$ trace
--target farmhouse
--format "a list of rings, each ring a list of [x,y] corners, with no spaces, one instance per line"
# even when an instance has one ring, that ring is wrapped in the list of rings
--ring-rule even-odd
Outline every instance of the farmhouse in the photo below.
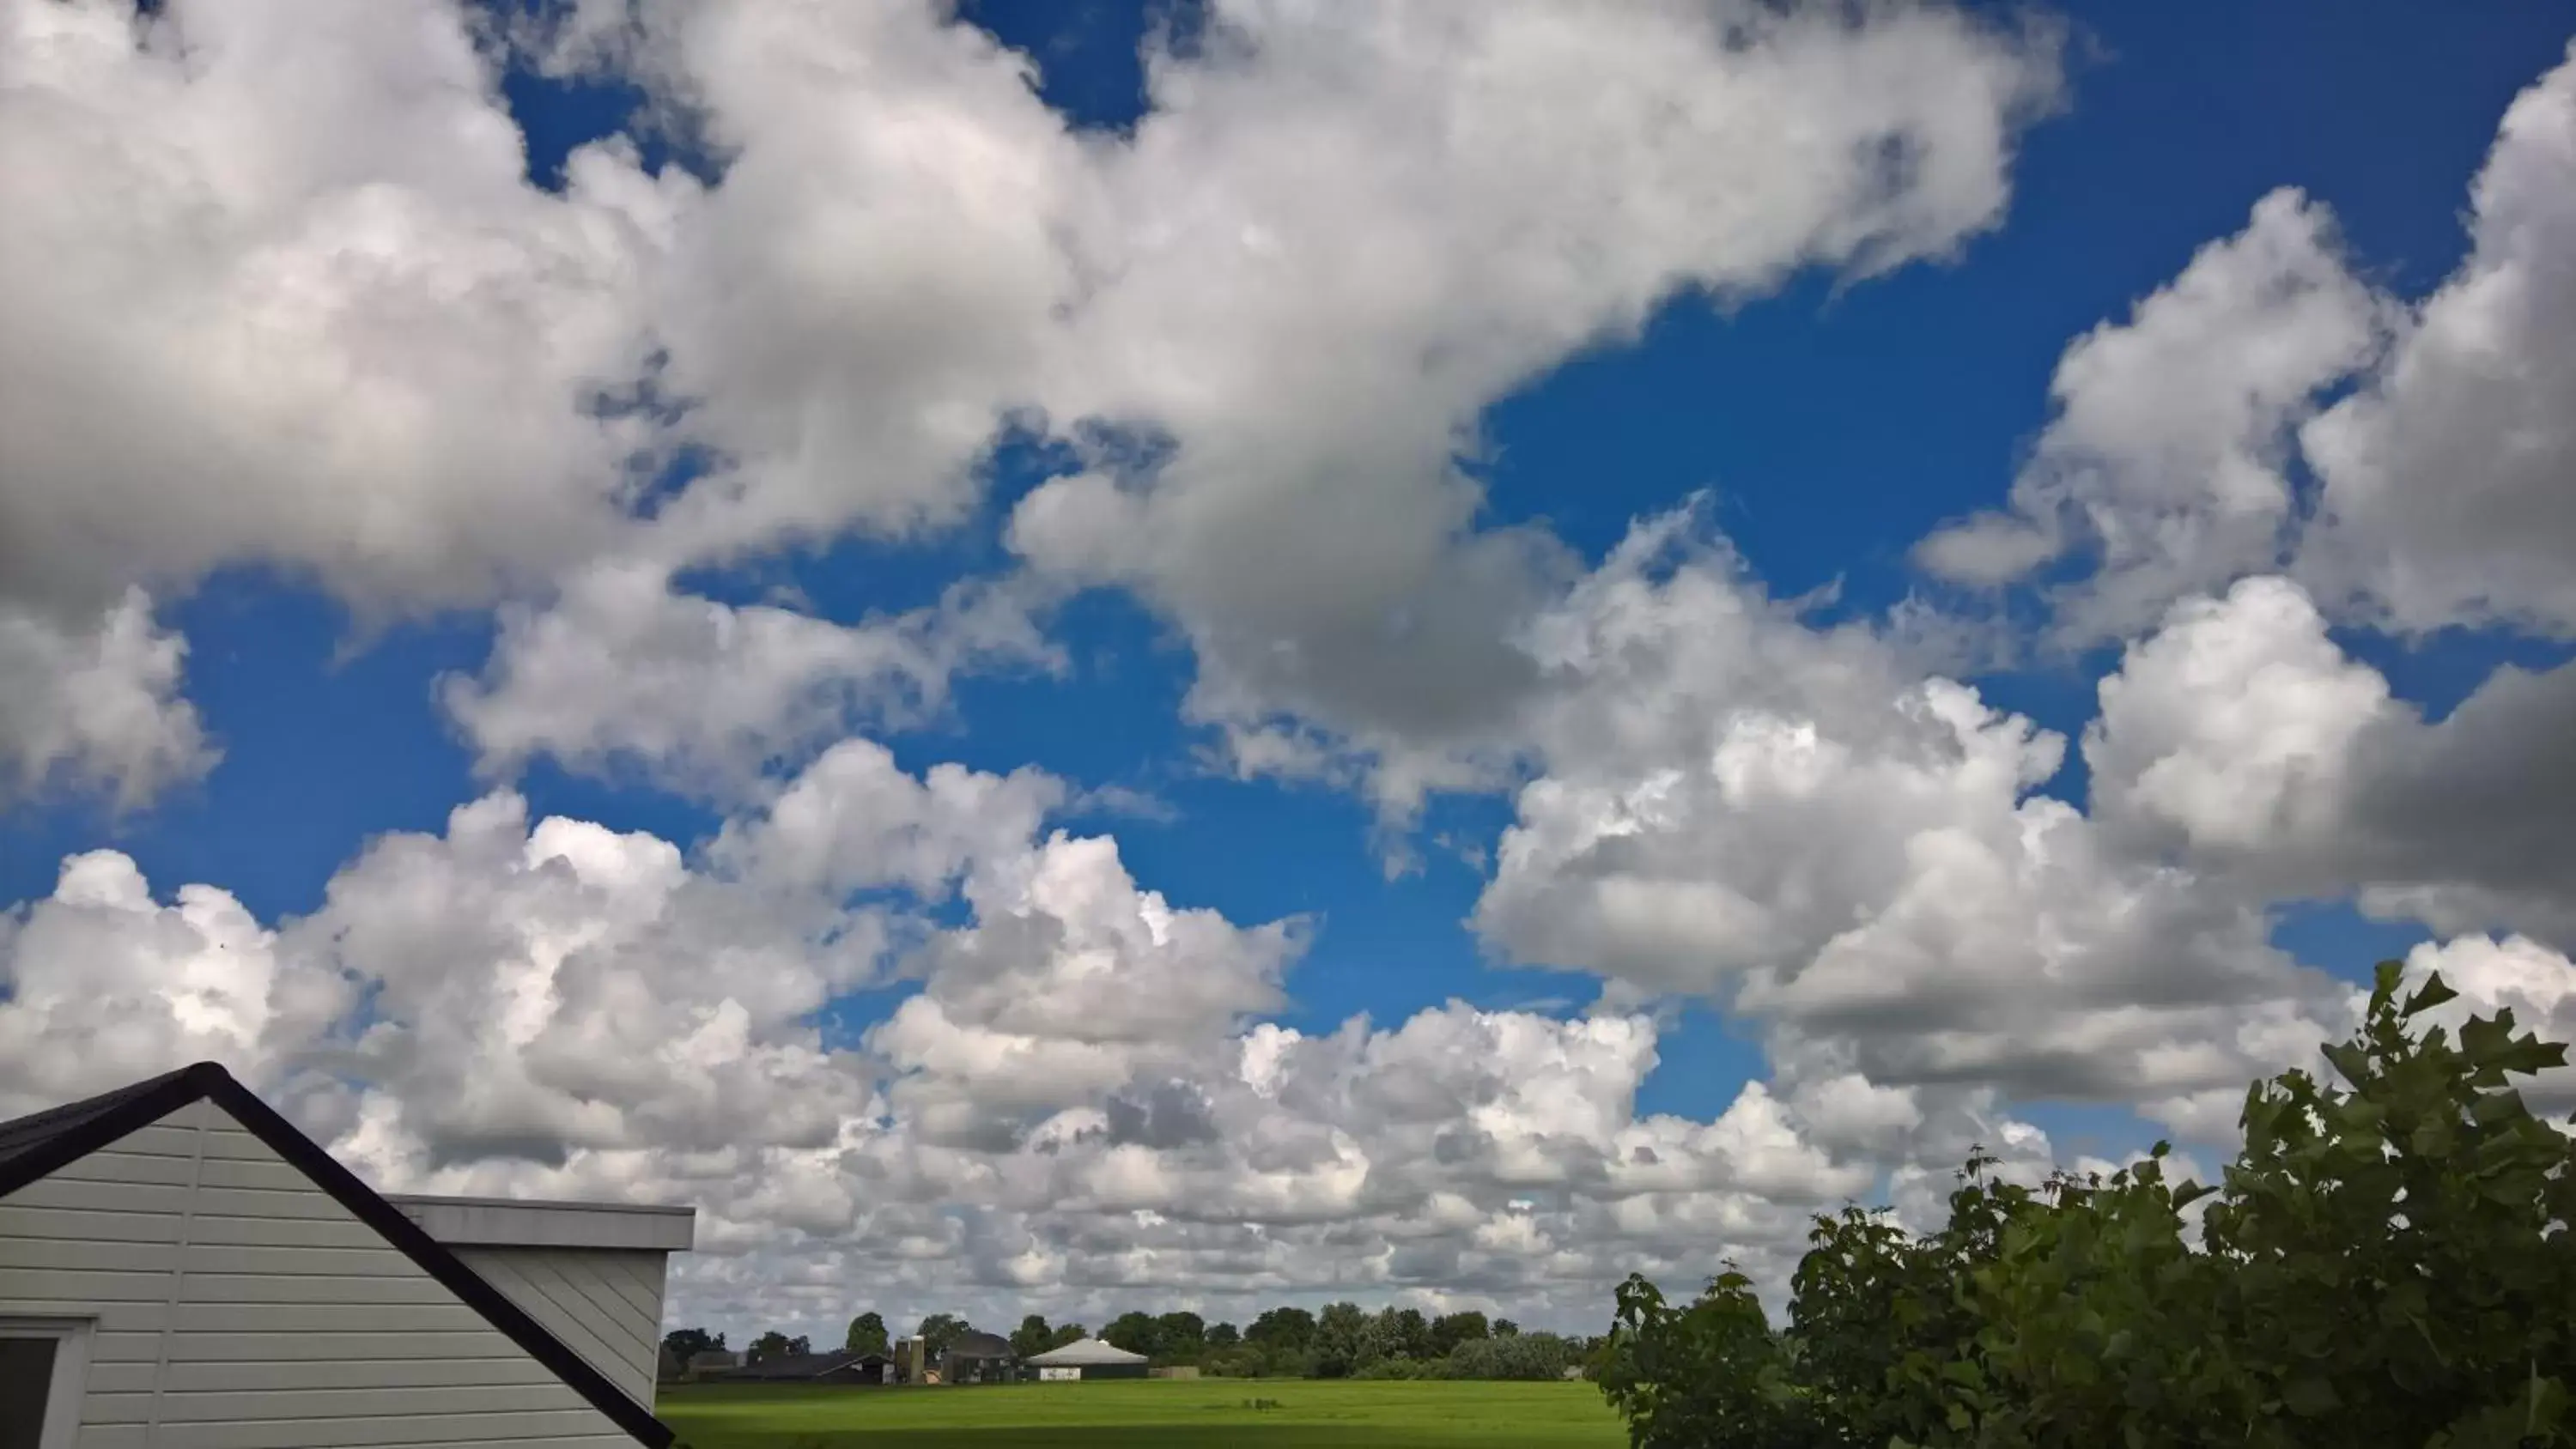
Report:
[[[1041,1381],[1078,1380],[1124,1378],[1135,1379],[1148,1377],[1148,1356],[1120,1349],[1095,1337],[1087,1337],[1058,1348],[1032,1356],[1025,1361]]]
[[[263,1449],[398,1442],[408,1446],[668,1446],[673,1435],[651,1413],[666,1255],[690,1245],[690,1209],[378,1195],[217,1065],[204,1063],[0,1126],[0,1444],[36,1446],[254,1446]]]

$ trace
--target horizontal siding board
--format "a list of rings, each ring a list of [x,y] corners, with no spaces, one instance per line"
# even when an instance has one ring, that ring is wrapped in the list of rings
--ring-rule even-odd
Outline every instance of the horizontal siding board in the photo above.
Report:
[[[38,1298],[0,1297],[0,1314],[53,1318],[95,1318],[95,1332],[140,1333],[158,1334],[168,1322],[170,1310],[165,1299],[143,1302],[104,1302],[80,1296]],[[6,1285],[14,1290],[15,1282]]]
[[[122,1154],[176,1158],[184,1161],[194,1159],[194,1128],[179,1123],[177,1119],[183,1114],[174,1114],[160,1122],[139,1128],[107,1145],[102,1151]]]
[[[137,1332],[100,1330],[90,1334],[89,1359],[94,1375],[100,1366],[138,1363],[148,1365],[157,1358],[161,1335],[158,1330]]]
[[[82,1399],[82,1422],[84,1426],[147,1423],[150,1418],[154,1396],[148,1386],[140,1389],[106,1390],[92,1381]]]
[[[102,1242],[86,1238],[59,1238],[32,1234],[12,1235],[9,1224],[0,1221],[0,1273],[52,1269],[78,1271],[167,1273],[179,1263],[181,1251],[175,1243],[165,1245]]]
[[[30,1184],[10,1196],[7,1207],[17,1210],[57,1210],[74,1213],[175,1215],[186,1207],[189,1194],[185,1184],[125,1183],[75,1179],[57,1173]]]
[[[298,1224],[327,1221],[355,1223],[338,1201],[308,1187],[296,1189],[230,1187],[203,1187],[196,1195],[194,1211],[198,1217],[273,1220]],[[373,1241],[381,1245],[381,1237],[366,1229]]]
[[[149,1449],[147,1426],[140,1424],[83,1426],[76,1442],[78,1449]]]
[[[189,1303],[394,1305],[403,1304],[452,1304],[457,1302],[446,1287],[427,1277],[404,1277],[381,1273],[312,1272],[293,1274],[196,1271],[192,1268],[183,1281],[182,1300]]]
[[[373,1385],[325,1390],[305,1390],[289,1397],[274,1392],[233,1388],[200,1392],[163,1392],[160,1413],[165,1424],[288,1418],[336,1418],[586,1411],[589,1407],[566,1386],[550,1381],[542,1384],[502,1385],[475,1384],[438,1387],[393,1387]]]
[[[158,1271],[113,1268],[18,1265],[0,1263],[0,1303],[28,1300],[70,1300],[96,1304],[125,1303],[162,1303],[169,1297],[170,1275],[166,1269]],[[0,1308],[0,1312],[20,1311]]]
[[[210,1212],[202,1208],[190,1219],[189,1236],[192,1245],[344,1248],[349,1249],[383,1249],[384,1239],[363,1223],[343,1214],[336,1220],[322,1218],[295,1220],[266,1216],[239,1216]]]
[[[171,1327],[188,1335],[249,1333],[337,1335],[368,1333],[493,1332],[479,1313],[452,1298],[448,1302],[399,1304],[182,1302],[172,1309]]]
[[[110,1393],[149,1392],[154,1384],[156,1363],[152,1360],[116,1363],[101,1363],[93,1359],[87,1370],[88,1387],[91,1393]]]
[[[502,1387],[557,1382],[542,1365],[513,1351],[510,1356],[487,1358],[360,1358],[291,1362],[173,1363],[164,1381],[166,1389],[178,1391],[236,1390],[272,1392],[295,1392],[371,1387]]]
[[[183,1155],[145,1154],[110,1149],[97,1152],[60,1167],[46,1181],[108,1182],[164,1185],[185,1187],[193,1160]]]
[[[314,1187],[300,1170],[280,1160],[218,1160],[202,1163],[199,1180],[201,1185],[208,1188],[314,1192]]]
[[[549,1436],[560,1438],[599,1434],[608,1425],[603,1415],[585,1405],[578,1409],[533,1412],[451,1413],[444,1415],[242,1420],[221,1423],[175,1424],[164,1421],[156,1438],[157,1449],[361,1449],[365,1446],[456,1444],[503,1444]]]
[[[319,1361],[342,1357],[389,1358],[405,1354],[483,1356],[516,1350],[509,1341],[488,1328],[447,1332],[346,1332],[323,1336],[300,1333],[198,1333],[174,1336],[169,1356],[171,1362],[276,1362]]]
[[[205,1133],[204,1157],[208,1160],[235,1160],[278,1161],[276,1154],[263,1142],[247,1130],[236,1126],[215,1126]]]
[[[378,1241],[375,1245],[361,1248],[223,1244],[191,1244],[186,1254],[187,1275],[207,1274],[272,1276],[281,1278],[305,1275],[344,1277],[408,1277],[434,1283],[419,1271],[402,1254]]]
[[[179,1223],[175,1214],[86,1210],[47,1206],[20,1205],[17,1194],[0,1202],[0,1237],[9,1237],[121,1243],[174,1244],[179,1241]],[[29,1192],[45,1184],[30,1185]]]

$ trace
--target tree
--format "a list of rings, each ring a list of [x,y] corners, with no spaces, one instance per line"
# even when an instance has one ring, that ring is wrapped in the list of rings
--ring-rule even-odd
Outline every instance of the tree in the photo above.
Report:
[[[948,1348],[959,1336],[971,1331],[971,1326],[962,1318],[946,1313],[937,1313],[922,1319],[915,1336],[921,1341],[925,1358],[928,1363],[935,1365],[942,1359]]]
[[[1535,1333],[1503,1337],[1491,1336],[1464,1340],[1444,1361],[1445,1376],[1457,1379],[1490,1380],[1550,1381],[1561,1379],[1565,1369],[1576,1361],[1575,1345],[1553,1334]]]
[[[874,1311],[866,1311],[854,1317],[848,1326],[845,1342],[845,1351],[854,1354],[868,1354],[885,1355],[889,1350],[888,1331],[882,1316]]]
[[[1160,1352],[1161,1344],[1158,1319],[1140,1311],[1132,1311],[1116,1317],[1103,1331],[1104,1340],[1122,1349],[1151,1357]]]
[[[1051,1348],[1060,1347],[1079,1341],[1088,1335],[1088,1330],[1077,1321],[1057,1326],[1052,1330],[1047,1347]]]
[[[1792,1285],[1789,1327],[1775,1334],[1741,1274],[1726,1273],[1688,1307],[1673,1307],[1642,1277],[1624,1284],[1598,1376],[1640,1449],[1736,1443],[1805,1446],[1875,1443],[2013,1449],[2044,1445],[2230,1443],[2265,1449],[2338,1442],[2446,1449],[2576,1445],[2568,1398],[2576,1376],[2576,1138],[2532,1115],[2511,1081],[2564,1064],[2566,1048],[2514,1033],[2510,1012],[2469,1020],[2452,1035],[2433,1015],[2456,996],[2437,975],[2400,1001],[2401,964],[2383,963],[2361,1029],[2324,1053],[2343,1087],[2295,1070],[2252,1087],[2242,1115],[2243,1147],[2217,1188],[2167,1181],[2165,1146],[2109,1176],[2054,1177],[2034,1190],[1990,1179],[1991,1159],[1972,1154],[1943,1229],[1918,1238],[1858,1209],[1819,1219]],[[2198,1248],[2190,1240],[2189,1210],[2206,1199]]]
[[[1205,1348],[1205,1325],[1201,1316],[1188,1310],[1162,1314],[1155,1324],[1156,1356],[1174,1363],[1191,1363],[1196,1361]]]
[[[1009,1336],[1013,1352],[1021,1358],[1027,1358],[1046,1351],[1055,1346],[1054,1332],[1042,1315],[1032,1313],[1025,1316],[1018,1327]]]
[[[1337,1302],[1326,1306],[1316,1318],[1310,1347],[1315,1357],[1314,1372],[1322,1378],[1340,1378],[1351,1374],[1362,1362],[1363,1339],[1372,1321],[1355,1303]]]
[[[1371,1321],[1363,1338],[1359,1361],[1363,1364],[1384,1358],[1397,1358],[1420,1362],[1434,1356],[1429,1323],[1419,1309],[1399,1309],[1391,1306],[1384,1309]]]
[[[1262,1311],[1244,1333],[1244,1341],[1263,1348],[1303,1351],[1312,1346],[1317,1327],[1315,1315],[1301,1308],[1283,1307]]]
[[[1469,1311],[1442,1315],[1432,1320],[1430,1327],[1431,1350],[1435,1355],[1447,1356],[1463,1343],[1489,1337],[1491,1333],[1485,1314]]]
[[[1498,1318],[1493,1321],[1491,1332],[1494,1337],[1517,1337],[1521,1331],[1519,1326],[1515,1321],[1505,1318]]]
[[[762,1334],[752,1342],[747,1351],[747,1358],[754,1363],[783,1357],[807,1354],[811,1351],[809,1337],[802,1335],[790,1336],[778,1330],[770,1330]]]
[[[700,1353],[724,1350],[726,1338],[721,1334],[711,1334],[703,1328],[693,1327],[671,1331],[663,1340],[663,1347],[685,1362]]]

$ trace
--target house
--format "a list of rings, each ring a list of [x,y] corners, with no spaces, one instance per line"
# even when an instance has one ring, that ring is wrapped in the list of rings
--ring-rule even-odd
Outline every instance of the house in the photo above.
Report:
[[[940,1383],[954,1384],[1009,1382],[1017,1378],[1017,1355],[1007,1340],[993,1334],[969,1330],[952,1339],[941,1356],[938,1372]]]
[[[663,1254],[687,1245],[690,1210],[420,1197],[401,1205],[376,1193],[217,1065],[207,1062],[0,1126],[0,1442],[58,1449],[74,1446],[403,1444],[410,1446],[668,1446],[673,1436],[651,1413]]]
[[[1148,1376],[1148,1356],[1121,1349],[1095,1337],[1087,1337],[1031,1357],[1024,1362],[1040,1381],[1063,1381],[1126,1378],[1140,1379]]]
[[[820,1354],[781,1354],[707,1376],[708,1381],[734,1383],[792,1383],[881,1384],[887,1381],[889,1360],[885,1355],[836,1352]]]

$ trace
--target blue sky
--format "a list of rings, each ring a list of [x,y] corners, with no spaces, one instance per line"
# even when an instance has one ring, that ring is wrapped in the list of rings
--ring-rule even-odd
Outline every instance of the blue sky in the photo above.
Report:
[[[1459,465],[1483,492],[1471,532],[1541,528],[1581,573],[1604,569],[1633,527],[1705,496],[1700,528],[1727,540],[1775,599],[1836,590],[1806,621],[1893,637],[1901,605],[2033,641],[2093,565],[2077,546],[2045,575],[1989,593],[1934,576],[1915,548],[1949,522],[2003,505],[2058,414],[2050,379],[2073,341],[2163,289],[2279,186],[2325,207],[2352,285],[2399,308],[2424,306],[2469,259],[2479,220],[2470,195],[2509,105],[2566,59],[2566,19],[2545,6],[2077,6],[2048,8],[2061,88],[1998,160],[2010,198],[1874,277],[1807,260],[1715,307],[1695,287],[1663,288],[1637,334],[1562,346],[1468,412],[1481,447]],[[928,715],[891,724],[855,708],[836,733],[880,739],[909,777],[945,761],[997,776],[1030,767],[1064,781],[1058,827],[1110,837],[1135,885],[1241,928],[1298,917],[1308,934],[1275,1006],[1245,1014],[1322,1038],[1359,1014],[1385,1029],[1451,1000],[1568,1023],[1633,1007],[1655,1022],[1658,1061],[1619,1111],[1715,1121],[1756,1081],[1795,1095],[1780,1013],[1733,1002],[1736,976],[1675,992],[1688,965],[1638,967],[1614,944],[1590,955],[1537,925],[1508,925],[1496,854],[1533,778],[1587,779],[1552,733],[1428,744],[1468,772],[1409,811],[1385,807],[1386,725],[1364,706],[1275,693],[1256,714],[1310,728],[1339,763],[1299,778],[1230,758],[1238,718],[1193,698],[1227,607],[1210,584],[1144,564],[1124,582],[1066,574],[1034,617],[1058,656],[959,668]],[[347,951],[364,933],[327,909],[326,887],[385,832],[442,833],[451,810],[505,783],[547,815],[661,837],[700,865],[725,822],[759,819],[817,742],[771,757],[749,794],[679,787],[632,750],[605,765],[558,745],[495,758],[442,702],[442,679],[492,683],[506,609],[539,609],[588,556],[557,552],[520,585],[429,600],[370,594],[340,558],[279,545],[130,548],[157,630],[185,641],[184,673],[145,692],[192,717],[219,757],[119,801],[120,777],[65,746],[0,812],[0,901],[21,901],[0,950],[28,952],[67,855],[122,851],[165,903],[184,882],[217,885],[290,951]],[[857,521],[687,561],[672,590],[728,609],[781,601],[804,618],[854,628],[937,607],[950,584],[1045,573],[1027,533],[1033,496],[1087,469],[1074,434],[1014,441],[1003,425],[962,465],[954,515],[895,537]],[[759,86],[708,73],[708,134],[669,136],[644,125],[646,98],[671,81],[630,56],[571,79],[522,48],[492,73],[495,110],[524,133],[526,178],[564,205],[567,152],[632,130],[638,176],[695,168],[711,215],[750,163],[812,123],[758,111]],[[1202,20],[1171,5],[968,4],[962,18],[1028,60],[1068,146],[1119,149],[1152,123],[1141,54],[1168,28],[1195,36]],[[2336,652],[2438,722],[2507,664],[2545,672],[2571,657],[2553,602],[2392,623],[2299,574]],[[2479,932],[2549,945],[2552,903],[2362,913],[2352,902],[2376,886],[2423,884],[2341,865],[2298,866],[2242,903],[2301,964],[2355,980],[2377,956]],[[2060,1152],[2115,1156],[2182,1122],[2153,1089],[2066,1088],[2005,1072],[1985,1107],[2046,1128]],[[2072,743],[2101,710],[2095,685],[2149,629],[1949,672]],[[779,1265],[898,1225],[790,1234],[766,1208],[720,1209],[743,1256],[705,1271],[706,1312],[830,1315],[826,1304],[775,1307]],[[884,973],[773,1025],[902,1077],[910,1066],[880,1024],[937,977],[889,958]],[[1469,1266],[1455,1283],[1388,1280],[1373,1291],[1581,1299],[1575,1289]],[[2214,881],[2261,874],[2181,822],[2143,848]],[[1033,1282],[1073,1306],[1122,1290],[979,1268],[944,1290],[981,1304]],[[961,931],[994,908],[972,885],[924,891],[912,932]],[[1017,1205],[1003,1235],[1058,1266],[1080,1257],[1074,1228]],[[2282,430],[2381,382],[2376,359],[2295,391]],[[370,1070],[335,1057],[310,1111],[346,1126]],[[1905,1156],[1834,1149],[1870,1193],[1903,1193]],[[2073,745],[2043,791],[2084,807],[2094,783]],[[706,479],[712,444],[666,457],[665,492]],[[2332,484],[2294,447],[2284,473],[2303,499]],[[27,480],[85,454],[49,443],[13,469]],[[153,408],[147,385],[108,377],[105,407]],[[901,1128],[908,1100],[892,1089],[855,1115]],[[1552,884],[1532,896],[1542,917],[1590,919]],[[138,137],[180,122],[142,100],[124,118]],[[687,375],[726,383],[761,370],[740,354]],[[817,181],[817,205],[866,210],[874,197]],[[148,482],[174,494],[231,486],[180,470]],[[580,1161],[535,1188],[603,1190]],[[386,173],[433,196],[451,177],[411,178],[388,141]],[[723,413],[723,400],[673,410],[680,433]],[[261,1070],[292,1091],[299,1058],[280,1048]],[[15,511],[36,548],[61,513]],[[1134,1293],[1255,1293],[1213,1281]],[[375,484],[362,468],[332,486],[362,499]],[[1840,1030],[1818,1016],[1795,1028],[1810,1045]],[[687,305],[722,310],[726,276]],[[389,1177],[423,1169],[399,1156],[368,1164]],[[0,984],[24,1006],[35,966]],[[1209,445],[1174,421],[1182,457]],[[10,486],[81,488],[73,473]],[[342,171],[374,165],[361,139]],[[2548,508],[2570,506],[2563,468]]]

